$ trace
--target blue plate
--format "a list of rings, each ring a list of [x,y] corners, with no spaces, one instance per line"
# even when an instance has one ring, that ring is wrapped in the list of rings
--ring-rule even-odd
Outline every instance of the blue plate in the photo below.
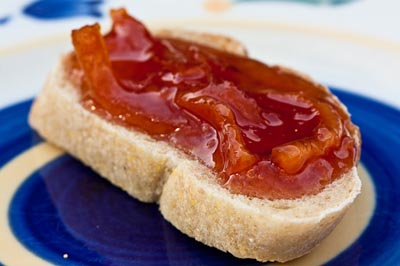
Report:
[[[39,257],[57,265],[247,265],[260,265],[252,260],[242,260],[199,243],[181,233],[163,219],[156,205],[142,203],[132,198],[103,179],[69,155],[62,155],[46,164],[26,178],[13,195],[8,210],[8,223],[14,236],[27,249]],[[400,156],[400,112],[388,106],[360,96],[334,89],[334,93],[346,104],[352,114],[353,121],[360,126],[363,140],[362,149],[362,160],[372,177],[376,194],[376,207],[368,225],[359,238],[325,265],[394,265],[400,262],[400,165],[397,160]],[[43,141],[27,126],[27,117],[32,100],[28,100],[7,108],[0,111],[0,166],[4,165],[16,156]]]

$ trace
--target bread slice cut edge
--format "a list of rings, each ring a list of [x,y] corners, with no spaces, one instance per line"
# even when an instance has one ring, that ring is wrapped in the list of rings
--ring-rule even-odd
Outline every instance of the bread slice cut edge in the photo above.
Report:
[[[275,261],[284,262],[301,256],[309,252],[325,238],[335,227],[359,193],[361,188],[361,183],[355,167],[317,194],[292,200],[271,200],[254,198],[232,194],[217,183],[217,177],[205,166],[165,142],[158,141],[143,133],[110,122],[82,107],[80,91],[66,68],[70,56],[65,56],[50,75],[42,91],[33,104],[29,118],[30,125],[48,141],[62,148],[92,168],[102,176],[134,197],[145,202],[157,202],[164,217],[179,230],[205,244],[230,253],[239,258],[252,258],[261,261]],[[180,31],[158,31],[159,35],[189,40],[233,53],[244,55],[246,50],[239,42],[226,37],[209,34]]]

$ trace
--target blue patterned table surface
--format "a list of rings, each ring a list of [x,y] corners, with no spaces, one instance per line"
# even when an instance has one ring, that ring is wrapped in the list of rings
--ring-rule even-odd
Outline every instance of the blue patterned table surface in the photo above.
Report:
[[[400,17],[397,13],[400,9],[400,1],[394,0],[383,0],[379,1],[365,0],[199,0],[195,1],[157,0],[138,1],[120,0],[24,0],[15,1],[5,0],[0,2],[0,57],[29,43],[35,46],[52,36],[63,36],[67,38],[71,29],[99,21],[106,25],[109,23],[108,10],[113,7],[126,6],[132,14],[147,22],[156,22],[160,25],[164,21],[176,21],[176,24],[185,27],[187,20],[218,21],[238,21],[249,24],[267,24],[283,29],[290,27],[303,32],[313,32],[321,35],[332,36],[370,44],[379,48],[383,48],[400,54]],[[9,104],[33,95],[31,91],[11,98],[9,90],[1,90],[0,95],[0,108]],[[392,100],[400,97],[399,95],[391,95],[380,99],[400,107],[400,101]],[[376,66],[391,69],[398,67],[389,61],[386,66]],[[353,84],[336,84],[353,90]],[[6,73],[0,63],[0,78]],[[378,94],[367,93],[367,95],[380,98]],[[329,79],[324,81],[333,84]]]
[[[52,32],[69,29],[74,26],[78,26],[96,20],[102,20],[107,12],[111,7],[125,6],[144,20],[166,19],[203,18],[213,18],[217,17],[225,19],[237,18],[246,19],[260,19],[283,23],[298,24],[360,34],[374,38],[384,39],[393,44],[400,44],[400,32],[398,10],[400,10],[400,2],[396,0],[382,0],[378,1],[364,0],[199,0],[195,1],[151,0],[144,1],[104,0],[23,0],[17,1],[5,0],[0,2],[0,49],[16,42],[22,42],[35,37]],[[45,32],[31,31],[41,27],[45,28]]]

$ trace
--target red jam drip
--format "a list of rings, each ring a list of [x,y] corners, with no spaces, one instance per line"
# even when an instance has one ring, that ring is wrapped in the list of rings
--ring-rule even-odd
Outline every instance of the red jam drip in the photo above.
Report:
[[[75,49],[75,61],[74,71],[83,72],[82,92],[84,106],[117,123],[149,134],[157,139],[166,141],[195,157],[218,174],[220,184],[232,192],[257,197],[274,199],[293,198],[316,193],[355,165],[359,157],[359,146],[352,136],[358,135],[358,130],[351,122],[347,113],[341,109],[337,100],[325,88],[295,74],[277,67],[269,66],[252,59],[181,40],[152,36],[141,23],[128,15],[124,9],[111,11],[113,26],[110,32],[103,37],[97,24],[72,31],[72,36]]]

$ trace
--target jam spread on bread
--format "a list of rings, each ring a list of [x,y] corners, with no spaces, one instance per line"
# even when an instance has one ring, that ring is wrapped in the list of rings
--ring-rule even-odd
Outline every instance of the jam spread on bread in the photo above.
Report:
[[[128,15],[124,9],[110,11],[114,25],[109,33],[102,37],[99,25],[86,26],[72,32],[73,44],[75,49],[73,71],[81,73],[82,104],[88,109],[118,124],[144,132],[156,139],[166,141],[197,159],[215,172],[221,185],[232,192],[254,197],[274,199],[289,199],[317,193],[330,183],[352,168],[359,159],[359,153],[358,128],[351,123],[349,116],[335,97],[324,87],[280,67],[270,66],[253,59],[181,40],[154,36],[139,22]]]

